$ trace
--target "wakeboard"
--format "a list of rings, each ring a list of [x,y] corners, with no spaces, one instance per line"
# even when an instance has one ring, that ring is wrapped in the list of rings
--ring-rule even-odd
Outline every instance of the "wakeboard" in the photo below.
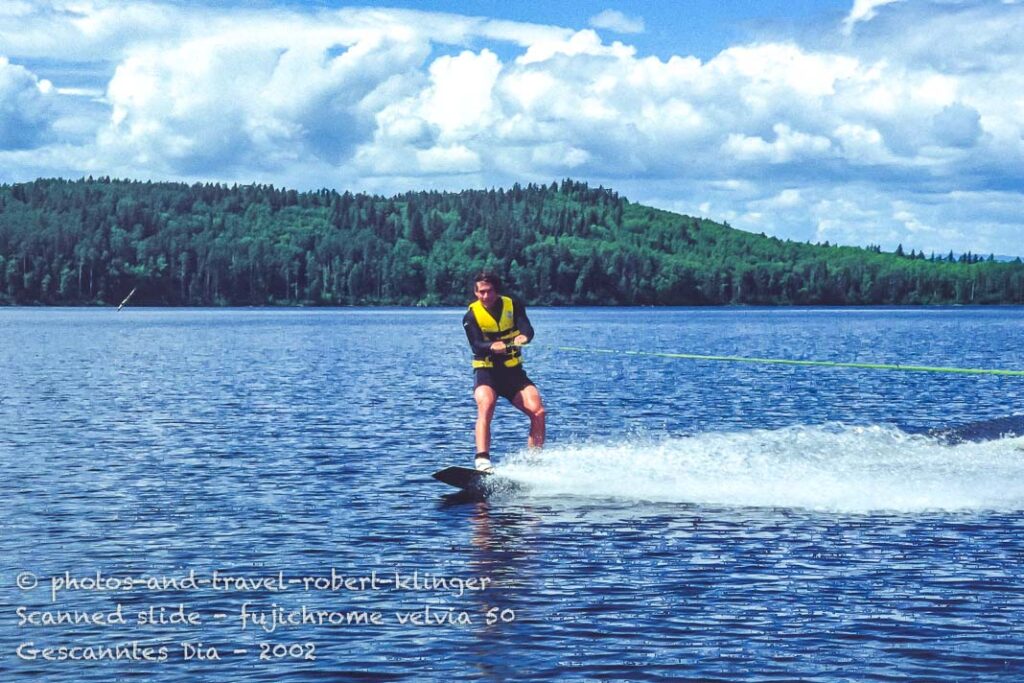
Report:
[[[465,491],[484,491],[487,479],[494,475],[490,473],[463,466],[450,466],[436,472],[432,476],[439,481]]]

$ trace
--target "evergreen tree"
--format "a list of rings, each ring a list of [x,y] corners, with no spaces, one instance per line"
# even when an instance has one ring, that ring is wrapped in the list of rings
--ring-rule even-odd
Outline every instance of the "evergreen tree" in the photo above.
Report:
[[[0,302],[26,304],[113,304],[136,287],[135,303],[159,305],[376,304],[465,304],[471,273],[483,267],[496,268],[534,304],[807,304],[1023,303],[1024,263],[1003,263],[968,252],[958,259],[920,252],[883,254],[878,244],[864,249],[804,244],[742,232],[725,225],[633,204],[612,191],[567,179],[557,183],[458,193],[414,192],[388,197],[324,190],[300,192],[259,185],[149,183],[90,178],[77,181],[46,179],[0,187]]]

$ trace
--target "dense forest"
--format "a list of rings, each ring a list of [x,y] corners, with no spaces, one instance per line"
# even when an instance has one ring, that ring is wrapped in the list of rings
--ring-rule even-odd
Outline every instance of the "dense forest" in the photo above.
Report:
[[[0,304],[116,304],[134,289],[133,304],[166,305],[442,305],[467,303],[472,272],[486,267],[501,273],[509,288],[533,304],[662,305],[775,304],[819,305],[1024,303],[1024,264],[973,256],[882,253],[880,249],[813,245],[747,233],[705,219],[688,217],[632,203],[610,190],[572,181],[481,191],[410,193],[388,197],[327,190],[300,192],[263,185],[177,184],[90,178],[76,181],[45,179],[0,187]]]

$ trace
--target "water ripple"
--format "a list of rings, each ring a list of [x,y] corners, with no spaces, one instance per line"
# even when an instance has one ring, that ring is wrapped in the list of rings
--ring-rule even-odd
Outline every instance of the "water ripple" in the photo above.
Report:
[[[550,446],[541,457],[524,452],[524,418],[502,404],[494,428],[499,474],[519,483],[483,501],[446,499],[429,472],[472,456],[471,382],[457,310],[216,311],[0,309],[2,335],[0,403],[0,581],[0,680],[79,681],[501,681],[560,680],[789,681],[1017,680],[1024,672],[1024,516],[1024,474],[1019,439],[956,444],[923,435],[927,429],[1007,415],[1024,395],[1020,380],[788,367],[757,367],[610,355],[597,358],[557,353],[558,345],[755,356],[1004,367],[1017,365],[1024,312],[1014,309],[900,311],[756,310],[538,310],[531,313],[540,335],[526,362],[550,409]],[[153,592],[69,591],[53,604],[44,589],[17,591],[18,574],[122,577],[202,575],[328,577],[332,570],[357,578],[371,573],[489,579],[482,592],[416,588],[371,591],[165,590]],[[261,642],[317,643],[316,662],[227,657],[221,662],[46,662],[13,656],[19,643],[95,645],[134,640],[175,645],[185,640],[258,652]],[[202,613],[202,624],[103,628],[87,625],[19,626],[15,608],[113,610],[118,603],[129,612],[186,604]],[[252,609],[380,611],[386,623],[345,626],[282,625],[272,635],[237,623],[242,603]],[[394,616],[427,610],[468,614],[472,623],[416,626]],[[431,339],[433,346],[411,358],[409,338]],[[492,607],[510,618],[487,622]]]

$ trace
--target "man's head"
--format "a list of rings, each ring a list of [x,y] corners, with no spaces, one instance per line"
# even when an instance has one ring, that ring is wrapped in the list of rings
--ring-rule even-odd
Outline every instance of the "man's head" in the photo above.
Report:
[[[498,298],[501,288],[500,280],[496,274],[488,271],[483,271],[474,276],[474,293],[479,301],[486,307],[492,306]]]

